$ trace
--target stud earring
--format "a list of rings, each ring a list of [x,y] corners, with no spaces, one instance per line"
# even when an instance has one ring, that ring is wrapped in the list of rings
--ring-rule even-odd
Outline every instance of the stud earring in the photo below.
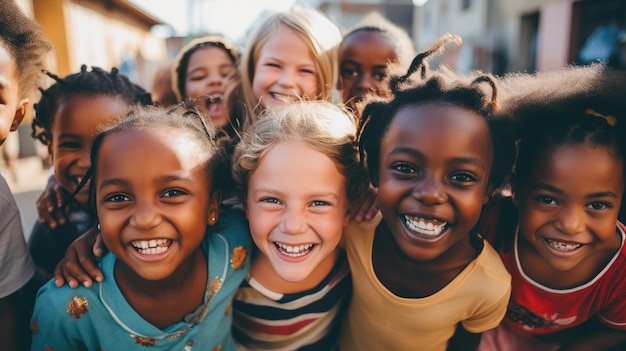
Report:
[[[101,227],[99,223],[97,225],[97,230],[100,231],[101,231]]]

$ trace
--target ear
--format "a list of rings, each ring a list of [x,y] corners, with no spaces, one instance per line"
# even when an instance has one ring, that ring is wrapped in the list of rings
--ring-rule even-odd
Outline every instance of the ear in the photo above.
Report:
[[[350,210],[348,210],[345,216],[343,224],[344,227],[348,225],[350,222],[352,218],[352,214],[351,214]]]
[[[209,201],[209,205],[208,220],[207,224],[212,226],[213,225],[218,221],[219,212],[219,208],[221,203],[221,198],[222,196],[221,191],[214,191],[211,195]]]
[[[29,103],[29,98],[25,98],[21,100],[17,109],[14,116],[13,121],[11,125],[10,131],[16,131],[19,126],[24,118],[26,114],[28,105]]]

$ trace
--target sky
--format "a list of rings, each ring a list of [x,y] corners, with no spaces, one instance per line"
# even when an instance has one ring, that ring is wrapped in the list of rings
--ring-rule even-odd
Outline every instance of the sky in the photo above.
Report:
[[[172,0],[128,0],[133,4],[160,20],[169,24],[173,29],[173,34],[166,28],[155,29],[165,37],[172,35],[183,36],[201,31],[212,33],[220,33],[234,40],[239,40],[255,19],[265,10],[284,10],[293,4],[294,0]]]

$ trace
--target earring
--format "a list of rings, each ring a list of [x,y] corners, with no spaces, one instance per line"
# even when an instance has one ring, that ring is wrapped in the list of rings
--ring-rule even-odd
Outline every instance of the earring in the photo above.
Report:
[[[216,219],[215,217],[211,217],[210,219],[213,223],[214,221],[215,223]]]
[[[100,231],[101,231],[101,227],[99,223],[97,225],[97,230]]]

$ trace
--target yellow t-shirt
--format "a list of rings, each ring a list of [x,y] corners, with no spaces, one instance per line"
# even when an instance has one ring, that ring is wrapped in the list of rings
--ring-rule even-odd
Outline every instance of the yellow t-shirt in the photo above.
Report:
[[[384,287],[375,275],[372,264],[372,248],[375,230],[382,217],[380,213],[372,222],[354,222],[348,225],[344,231],[343,239],[352,273],[353,293],[348,313],[342,328],[340,344],[341,351],[364,350],[446,350],[448,341],[454,333],[457,323],[461,322],[466,330],[473,333],[480,333],[496,327],[504,316],[511,291],[511,278],[494,249],[486,242],[480,255],[473,261],[453,280],[439,292],[424,298],[402,298],[395,295]]]

